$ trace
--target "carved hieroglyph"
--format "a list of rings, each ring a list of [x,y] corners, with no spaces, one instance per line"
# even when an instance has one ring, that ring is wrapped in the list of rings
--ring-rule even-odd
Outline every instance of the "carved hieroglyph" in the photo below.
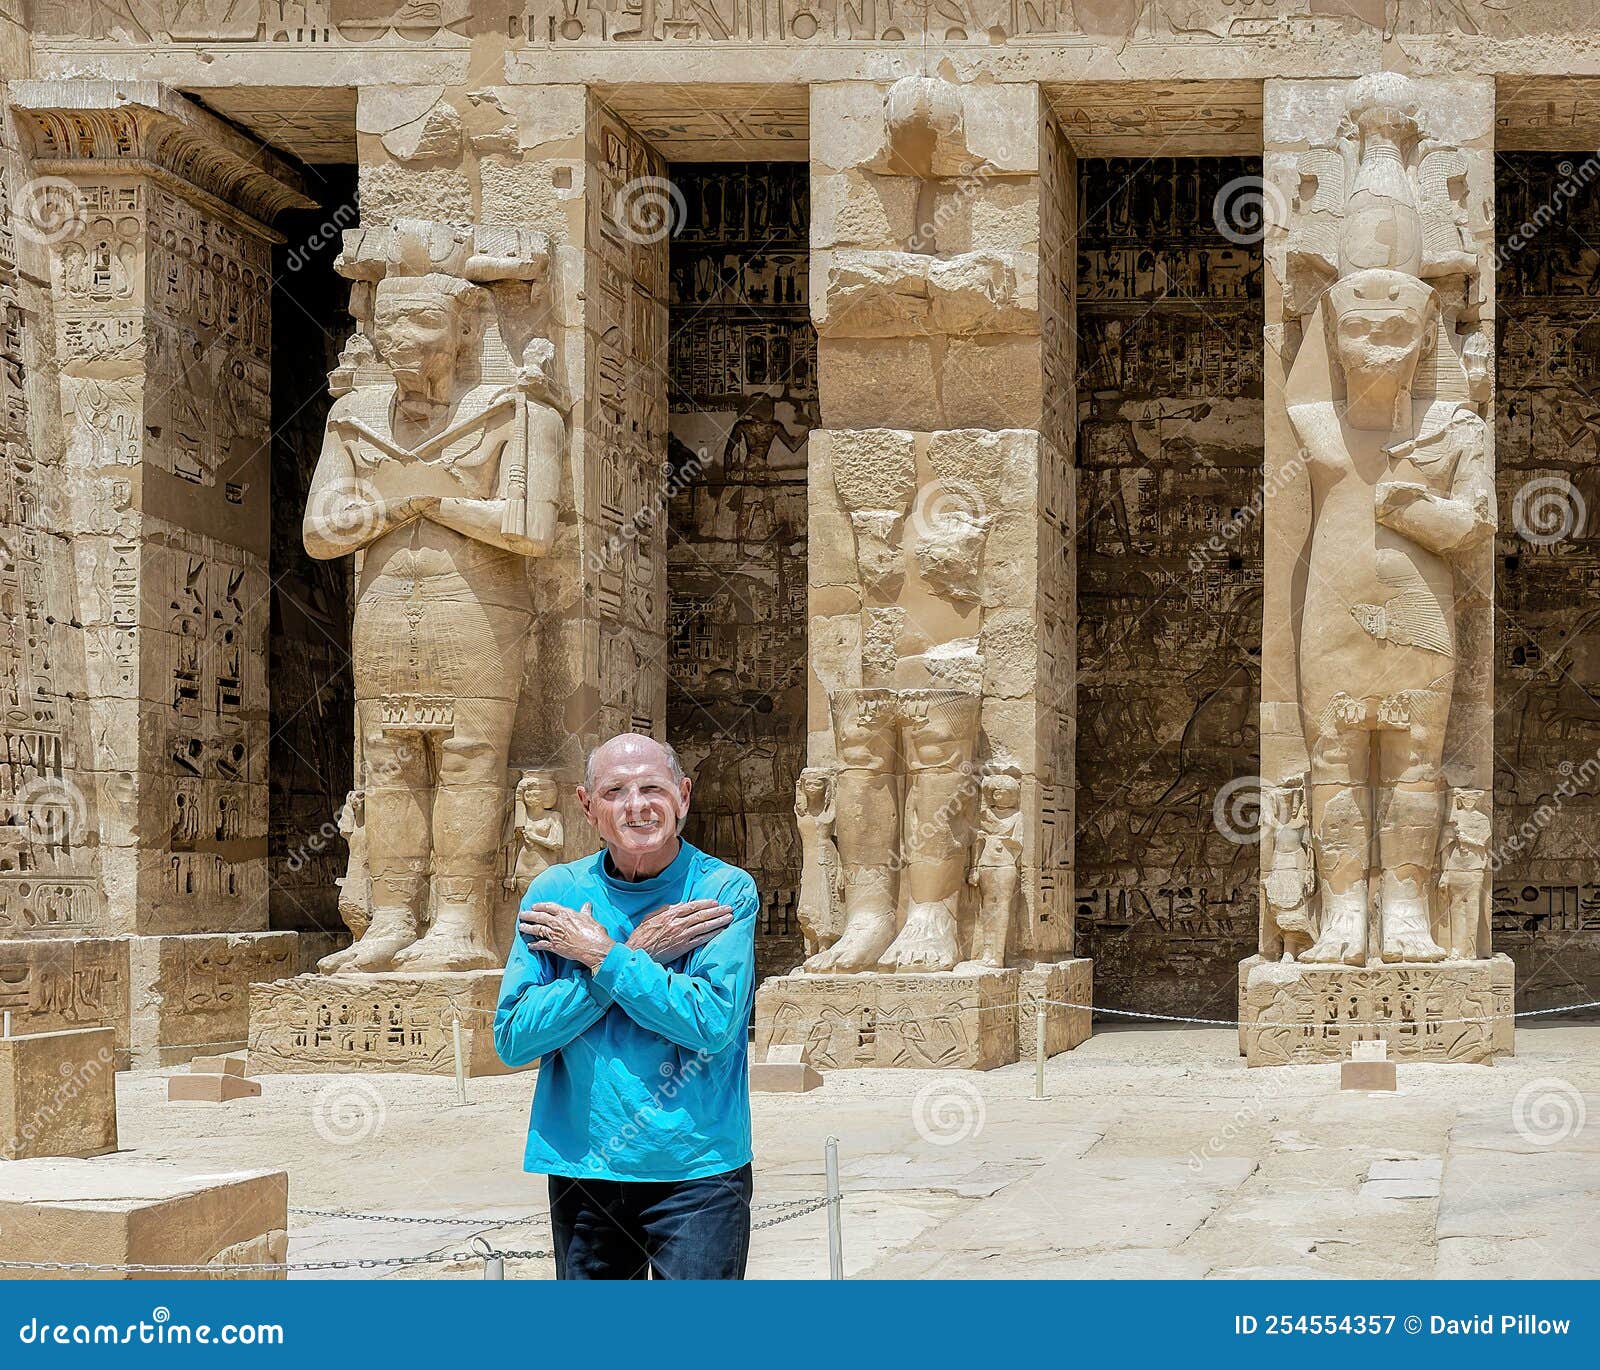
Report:
[[[1269,424],[1267,674],[1281,682],[1263,695],[1263,955],[1293,965],[1312,1002],[1338,998],[1317,967],[1417,966],[1489,956],[1483,867],[1490,833],[1483,733],[1488,731],[1488,567],[1495,515],[1490,433],[1480,411],[1491,379],[1485,325],[1492,296],[1483,211],[1485,154],[1454,145],[1430,114],[1473,131],[1472,102],[1491,99],[1487,87],[1448,88],[1382,72],[1343,86],[1285,82],[1268,107],[1338,111],[1336,137],[1297,156],[1298,192],[1281,261],[1282,309],[1299,330],[1288,334],[1283,424]],[[1258,966],[1246,986],[1252,1003],[1267,991]],[[1407,971],[1425,988],[1426,971]]]
[[[351,306],[360,326],[349,349],[348,388],[332,408],[305,518],[305,546],[318,558],[360,553],[353,635],[356,701],[363,764],[364,842],[370,921],[357,944],[322,960],[323,971],[475,970],[500,964],[493,928],[510,737],[534,615],[525,562],[546,552],[554,538],[566,434],[551,342],[538,336],[524,340],[515,363],[506,327],[549,265],[544,235],[469,229],[429,221],[401,220],[391,227],[348,233],[340,270],[357,283]]]

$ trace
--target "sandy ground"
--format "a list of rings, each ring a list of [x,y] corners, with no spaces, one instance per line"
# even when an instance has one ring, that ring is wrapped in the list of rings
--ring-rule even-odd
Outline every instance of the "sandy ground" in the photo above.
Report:
[[[1034,1101],[1031,1064],[991,1072],[835,1071],[809,1095],[754,1095],[757,1205],[821,1195],[825,1137],[840,1138],[845,1265],[849,1277],[1600,1278],[1600,1022],[1521,1027],[1516,1058],[1493,1066],[1400,1066],[1397,1095],[1340,1093],[1337,1065],[1247,1071],[1229,1031],[1103,1028],[1084,1046],[1047,1063],[1046,1101]],[[292,1206],[461,1219],[444,1225],[291,1215],[291,1261],[348,1260],[464,1250],[480,1232],[506,1250],[549,1250],[544,1179],[520,1172],[532,1076],[469,1080],[463,1107],[449,1078],[398,1075],[264,1076],[262,1097],[224,1105],[167,1102],[163,1072],[137,1071],[118,1077],[120,1145],[141,1155],[213,1170],[287,1168]],[[826,1216],[816,1211],[754,1234],[750,1275],[756,1278],[826,1278]],[[366,1271],[296,1272],[293,1277],[482,1277],[475,1260]],[[508,1261],[508,1278],[551,1278],[548,1258]]]

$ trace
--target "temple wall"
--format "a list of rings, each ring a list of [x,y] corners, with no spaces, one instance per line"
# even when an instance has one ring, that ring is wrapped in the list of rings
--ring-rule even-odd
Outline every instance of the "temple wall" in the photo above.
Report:
[[[795,914],[801,862],[794,813],[796,781],[805,759],[806,439],[817,418],[816,338],[807,307],[809,187],[804,163],[672,163],[670,177],[684,197],[684,222],[671,241],[671,457],[673,471],[667,573],[671,622],[667,731],[697,785],[687,835],[693,841],[752,872],[763,895],[757,951],[763,973],[789,971],[801,958],[801,931]]]
[[[1550,1007],[1585,999],[1600,980],[1600,855],[1593,838],[1600,815],[1600,483],[1596,396],[1600,384],[1600,330],[1594,321],[1600,237],[1600,165],[1592,154],[1502,153],[1497,160],[1497,248],[1500,258],[1499,385],[1495,415],[1499,461],[1500,528],[1496,566],[1496,719],[1494,925],[1496,944],[1516,960],[1525,1007]]]
[[[1262,529],[1255,511],[1262,477],[1261,256],[1259,233],[1216,213],[1217,198],[1247,212],[1262,164],[1246,157],[1083,161],[1080,165],[1079,321],[1078,754],[1077,914],[1081,953],[1093,957],[1106,1003],[1148,1011],[1211,1016],[1233,996],[1233,963],[1252,949],[1256,934],[1256,848],[1225,836],[1213,819],[1213,799],[1225,785],[1258,771],[1256,714],[1260,691]]]

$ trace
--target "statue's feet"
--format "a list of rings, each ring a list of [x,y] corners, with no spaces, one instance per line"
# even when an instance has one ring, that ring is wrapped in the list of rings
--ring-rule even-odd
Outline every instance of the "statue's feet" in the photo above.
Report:
[[[1386,901],[1383,911],[1381,959],[1385,962],[1434,962],[1446,960],[1446,952],[1432,939],[1426,914],[1420,905],[1412,902]]]
[[[473,929],[437,922],[426,935],[395,956],[394,966],[409,971],[467,971],[500,968],[504,961],[487,939]]]
[[[895,926],[893,914],[885,911],[869,912],[862,911],[850,917],[840,938],[830,947],[807,959],[803,968],[810,973],[857,973],[873,969],[879,958],[894,938]]]
[[[322,974],[345,973],[373,973],[388,970],[398,963],[398,955],[417,941],[415,926],[395,924],[383,925],[375,919],[362,938],[350,946],[319,959],[318,970]]]
[[[913,904],[899,935],[877,961],[877,969],[886,972],[928,973],[953,969],[957,959],[956,921],[944,903]]]
[[[1320,938],[1298,958],[1304,963],[1364,965],[1366,961],[1366,927],[1367,915],[1365,905],[1352,904],[1341,907],[1335,906],[1327,916]]]

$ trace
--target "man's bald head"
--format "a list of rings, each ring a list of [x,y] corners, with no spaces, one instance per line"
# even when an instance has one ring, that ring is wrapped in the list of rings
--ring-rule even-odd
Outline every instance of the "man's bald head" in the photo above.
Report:
[[[674,780],[680,782],[686,778],[678,755],[672,745],[644,734],[628,732],[619,734],[591,749],[586,758],[585,787],[591,790],[595,788],[600,768],[607,763],[634,761],[659,760],[664,762]]]

